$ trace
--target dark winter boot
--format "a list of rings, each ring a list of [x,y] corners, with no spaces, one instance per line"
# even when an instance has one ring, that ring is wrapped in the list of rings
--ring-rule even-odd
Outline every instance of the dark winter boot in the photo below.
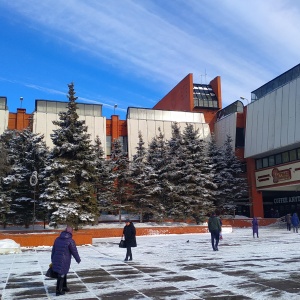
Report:
[[[71,290],[67,287],[67,275],[64,276],[63,287],[63,291],[68,292]]]
[[[63,289],[64,276],[59,275],[57,281],[56,292],[56,296],[64,295],[65,294],[65,290],[64,292]]]

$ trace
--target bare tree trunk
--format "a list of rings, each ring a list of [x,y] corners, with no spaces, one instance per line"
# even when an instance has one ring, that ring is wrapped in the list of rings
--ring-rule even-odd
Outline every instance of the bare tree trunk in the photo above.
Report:
[[[143,211],[141,209],[140,214],[140,223],[143,223]]]
[[[122,222],[121,217],[122,217],[121,214],[121,209],[119,207],[119,223],[121,223]]]

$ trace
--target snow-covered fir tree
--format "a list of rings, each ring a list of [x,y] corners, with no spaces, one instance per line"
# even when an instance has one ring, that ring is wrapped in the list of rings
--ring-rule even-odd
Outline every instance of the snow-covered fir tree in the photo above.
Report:
[[[168,205],[168,196],[166,193],[166,189],[168,189],[168,180],[164,176],[164,167],[166,163],[167,153],[167,148],[165,138],[160,128],[158,128],[158,133],[151,141],[148,148],[147,161],[149,165],[152,169],[152,175],[149,180],[149,184],[151,195],[156,201],[155,206],[152,211],[154,219],[160,221],[167,217],[167,212],[166,208]]]
[[[223,152],[223,157],[224,165],[222,169],[218,173],[221,179],[219,180],[218,187],[219,192],[218,197],[223,199],[223,208],[230,213],[234,210],[238,202],[248,200],[247,180],[242,172],[242,165],[240,160],[236,156],[234,150],[232,146],[232,139],[228,134],[227,136],[224,145],[222,148]]]
[[[113,206],[118,210],[119,214],[119,222],[121,222],[121,214],[125,211],[130,207],[127,202],[128,196],[131,192],[130,191],[131,187],[129,183],[130,181],[128,177],[130,176],[129,169],[129,161],[127,153],[123,151],[121,143],[119,139],[114,139],[112,144],[112,148],[110,160],[111,166],[111,173],[114,183],[112,188]]]
[[[165,163],[162,168],[161,176],[164,180],[163,179],[164,186],[162,187],[165,195],[166,200],[164,203],[165,208],[167,217],[174,219],[185,219],[188,217],[186,213],[186,209],[188,204],[186,201],[186,190],[181,180],[184,176],[185,156],[184,158],[183,151],[184,151],[183,144],[182,135],[178,123],[174,122],[171,126],[172,130],[172,135],[170,139],[166,141],[167,148],[165,160]]]
[[[144,144],[143,138],[141,133],[139,130],[138,137],[139,140],[136,149],[136,153],[133,157],[133,159],[130,164],[130,184],[132,187],[131,192],[129,195],[128,203],[130,204],[130,210],[139,214],[140,216],[140,222],[143,222],[145,216],[147,220],[152,214],[152,212],[156,205],[156,197],[152,194],[153,183],[153,179],[157,178],[153,171],[153,170],[146,160],[147,150]]]
[[[217,186],[213,181],[214,174],[212,168],[207,159],[207,146],[205,141],[199,137],[199,129],[195,129],[193,124],[187,124],[183,131],[183,136],[182,136],[184,148],[182,161],[184,161],[183,170],[183,175],[180,180],[180,184],[182,188],[181,192],[184,197],[184,202],[186,205],[184,208],[186,215],[194,218],[198,224],[206,218],[207,214],[214,210],[214,199]]]
[[[112,201],[112,196],[113,180],[111,172],[111,166],[110,161],[106,159],[103,147],[99,136],[97,136],[93,147],[94,148],[95,156],[96,178],[96,183],[95,183],[97,195],[97,199],[100,212],[108,212],[113,210]]]
[[[2,227],[6,228],[9,212],[10,214],[10,209],[11,201],[10,192],[5,190],[5,187],[3,182],[3,178],[7,176],[9,174],[10,170],[10,166],[8,162],[8,152],[5,146],[5,142],[1,142],[1,136],[0,139],[0,154],[1,152],[0,159],[0,223],[4,226]]]
[[[82,224],[93,224],[98,222],[99,212],[95,191],[96,174],[95,157],[90,138],[85,125],[85,121],[79,119],[77,112],[77,106],[74,88],[74,83],[68,85],[69,91],[67,96],[69,100],[67,107],[67,112],[59,112],[59,120],[53,122],[57,127],[51,135],[51,137],[54,147],[52,148],[44,174],[45,185],[43,194],[41,196],[45,205],[51,214],[51,219],[50,226],[56,226],[59,224],[69,224],[73,226],[77,229]]]
[[[210,164],[211,164],[214,174],[213,181],[218,187],[218,188],[215,193],[215,197],[214,204],[216,208],[216,210],[220,213],[224,211],[224,205],[226,204],[226,200],[224,196],[224,192],[221,186],[224,179],[223,177],[224,173],[222,172],[226,167],[226,160],[224,160],[224,149],[218,146],[216,142],[215,136],[212,132],[211,138],[208,144],[208,159]]]
[[[10,138],[7,142],[7,146],[8,156],[11,167],[9,174],[5,177],[3,179],[4,188],[7,194],[12,200],[10,208],[10,214],[13,218],[13,223],[18,224],[22,224],[28,227],[33,222],[34,216],[42,214],[42,210],[39,204],[38,198],[39,192],[39,181],[36,182],[36,185],[32,186],[29,181],[35,171],[38,175],[45,166],[48,151],[45,144],[43,135],[32,133],[28,127],[27,129],[20,131],[13,131],[13,133],[8,133]]]

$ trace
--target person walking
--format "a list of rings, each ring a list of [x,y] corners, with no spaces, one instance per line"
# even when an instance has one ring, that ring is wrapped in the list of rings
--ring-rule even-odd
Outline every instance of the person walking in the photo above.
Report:
[[[287,227],[287,231],[290,231],[291,229],[291,215],[289,214],[287,214],[285,218]]]
[[[291,219],[291,221],[293,228],[293,232],[294,232],[298,233],[299,221],[299,219],[297,213],[294,213]]]
[[[218,251],[219,237],[221,230],[221,226],[220,219],[217,217],[215,212],[214,211],[208,221],[208,229],[211,234],[211,241],[212,247],[214,251]]]
[[[221,229],[219,235],[219,241],[222,240],[223,240],[222,231],[222,225],[223,225],[221,216],[219,216],[220,223]]]
[[[57,237],[52,248],[51,259],[53,271],[55,271],[58,275],[56,289],[56,296],[63,295],[71,290],[67,286],[67,273],[69,272],[71,261],[71,256],[73,256],[78,264],[81,262],[80,256],[79,256],[75,242],[72,237],[73,228],[68,226],[65,230],[61,232],[59,237]]]
[[[258,234],[258,226],[259,228],[258,223],[258,219],[255,217],[253,217],[252,222],[253,238],[255,238],[255,234],[257,235],[257,239],[259,237]]]
[[[131,248],[137,246],[136,239],[136,230],[134,224],[128,219],[125,220],[126,224],[123,230],[123,235],[121,236],[124,236],[126,248],[127,249],[126,254],[124,261],[132,261],[133,257],[132,256],[132,252]]]

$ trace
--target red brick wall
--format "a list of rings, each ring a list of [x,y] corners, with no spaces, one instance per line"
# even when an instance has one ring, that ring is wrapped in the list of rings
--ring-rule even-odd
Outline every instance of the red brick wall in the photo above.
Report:
[[[156,104],[153,108],[154,109],[181,111],[191,112],[194,106],[193,103],[193,74],[188,74],[185,78],[178,83],[173,89]]]

